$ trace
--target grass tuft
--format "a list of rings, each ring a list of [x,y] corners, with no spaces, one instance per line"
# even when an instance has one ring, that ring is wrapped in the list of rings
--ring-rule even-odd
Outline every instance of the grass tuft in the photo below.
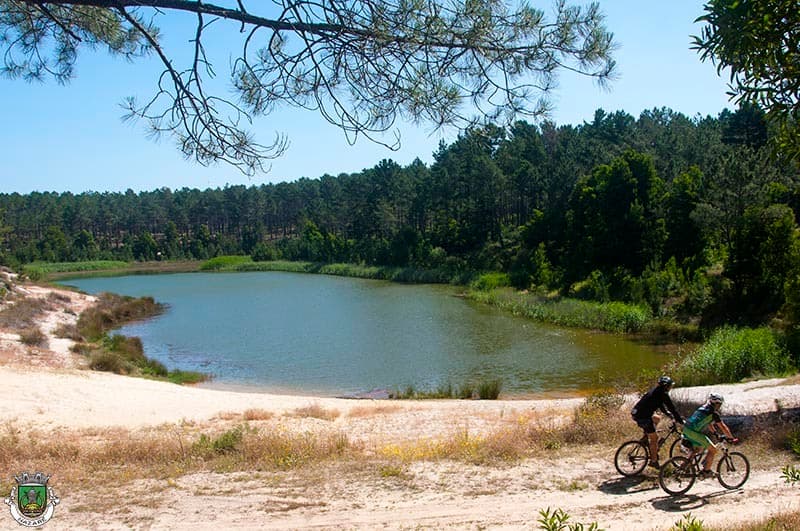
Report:
[[[46,336],[39,327],[32,327],[22,330],[20,333],[20,341],[24,344],[28,346],[43,348],[46,348],[48,344],[48,340]]]
[[[325,408],[317,404],[313,404],[311,405],[295,409],[293,413],[293,416],[304,418],[314,418],[328,421],[332,421],[340,416],[340,412],[337,410]]]
[[[391,399],[413,399],[417,400],[424,399],[472,399],[497,400],[502,389],[502,380],[498,379],[482,380],[478,383],[466,382],[456,387],[449,382],[442,384],[434,390],[420,390],[410,385],[403,390],[396,390],[389,394]]]

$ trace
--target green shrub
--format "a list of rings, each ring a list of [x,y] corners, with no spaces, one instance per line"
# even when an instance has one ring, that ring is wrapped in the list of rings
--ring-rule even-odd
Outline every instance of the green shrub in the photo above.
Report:
[[[117,374],[128,374],[131,368],[129,363],[125,361],[121,355],[117,353],[105,350],[94,350],[89,355],[89,367],[93,370],[107,372],[111,372]]]
[[[471,283],[470,288],[482,291],[487,291],[501,287],[507,287],[511,285],[511,280],[508,274],[496,272],[481,274],[475,281]]]
[[[682,361],[677,370],[677,378],[684,385],[707,385],[717,383],[738,382],[745,378],[757,376],[777,376],[784,375],[792,369],[790,355],[778,341],[773,331],[765,327],[755,329],[745,328],[723,327],[714,332],[707,342]]]
[[[610,290],[610,284],[603,274],[599,271],[595,269],[587,278],[582,281],[577,282],[571,285],[569,291],[569,296],[577,299],[597,301],[608,301],[610,298],[609,294]]]
[[[196,384],[210,379],[209,374],[193,371],[176,370],[168,371],[167,379],[171,382],[182,385],[183,384]]]
[[[143,361],[138,365],[144,376],[167,377],[169,376],[169,372],[164,364],[157,360],[145,357]]]
[[[786,447],[790,450],[796,455],[800,457],[800,428],[796,427],[787,433],[786,442]]]
[[[281,258],[281,254],[275,245],[270,244],[263,242],[259,242],[254,248],[251,254],[252,260],[256,262],[262,262],[279,260]]]
[[[144,355],[143,346],[140,338],[136,337],[130,337],[116,334],[104,340],[104,347],[109,351],[117,353],[125,360],[135,364],[143,363],[146,359]]]
[[[193,451],[200,454],[217,453],[231,453],[237,450],[243,441],[244,429],[241,425],[225,432],[213,439],[205,434],[201,434],[198,440],[193,446]]]
[[[250,256],[244,256],[234,255],[232,256],[219,256],[208,260],[199,266],[200,271],[211,271],[234,270],[241,264],[253,262]]]

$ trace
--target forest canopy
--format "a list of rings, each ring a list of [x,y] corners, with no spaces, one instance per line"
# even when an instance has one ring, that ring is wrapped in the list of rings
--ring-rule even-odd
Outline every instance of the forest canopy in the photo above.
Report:
[[[489,126],[468,129],[452,143],[440,145],[430,166],[418,160],[404,167],[388,159],[360,172],[256,186],[231,186],[220,189],[163,189],[138,193],[64,193],[0,194],[1,225],[7,228],[1,257],[4,263],[106,259],[137,260],[203,258],[243,253],[257,260],[281,259],[405,266],[454,271],[495,271],[505,273],[513,286],[599,300],[621,300],[646,305],[655,313],[714,326],[723,322],[764,323],[776,318],[795,322],[800,312],[800,245],[797,222],[800,194],[798,168],[775,159],[767,147],[772,133],[763,111],[747,103],[734,112],[725,110],[716,117],[689,117],[664,108],[644,112],[637,118],[623,112],[596,111],[593,121],[577,126],[519,121],[507,129]]]

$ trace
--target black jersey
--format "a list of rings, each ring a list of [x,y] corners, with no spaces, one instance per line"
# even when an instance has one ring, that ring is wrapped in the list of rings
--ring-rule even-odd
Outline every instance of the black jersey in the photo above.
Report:
[[[659,409],[665,413],[669,414],[677,421],[682,423],[683,419],[673,404],[666,388],[659,385],[649,391],[637,402],[632,410],[632,416],[637,419],[648,419]]]

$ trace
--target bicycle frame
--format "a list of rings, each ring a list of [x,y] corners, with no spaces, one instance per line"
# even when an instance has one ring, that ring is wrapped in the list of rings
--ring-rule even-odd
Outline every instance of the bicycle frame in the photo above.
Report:
[[[658,448],[660,449],[669,438],[674,434],[680,435],[681,432],[678,428],[678,424],[674,421],[672,421],[668,429],[656,429],[656,433],[659,434],[658,441]],[[645,433],[640,440],[645,445],[649,444],[649,439]],[[659,435],[663,433],[665,434],[663,436]]]

